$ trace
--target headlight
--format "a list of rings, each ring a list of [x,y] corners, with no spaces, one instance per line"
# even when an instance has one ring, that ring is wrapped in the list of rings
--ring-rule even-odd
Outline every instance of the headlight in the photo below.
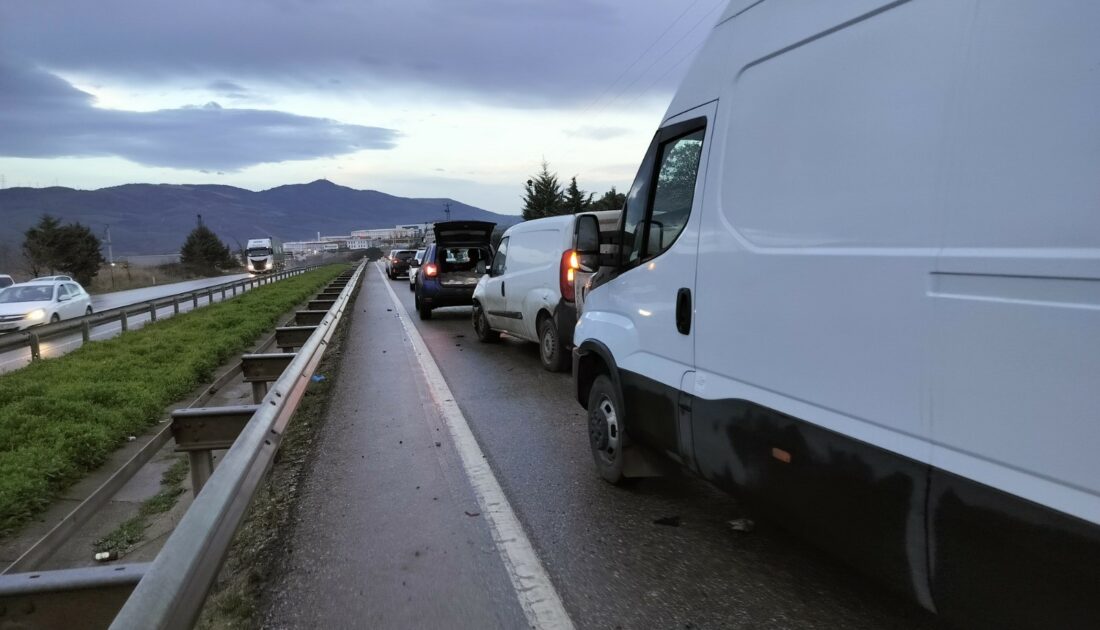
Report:
[[[46,315],[46,311],[43,309],[37,309],[30,312],[25,315],[25,319],[33,321],[44,319]]]

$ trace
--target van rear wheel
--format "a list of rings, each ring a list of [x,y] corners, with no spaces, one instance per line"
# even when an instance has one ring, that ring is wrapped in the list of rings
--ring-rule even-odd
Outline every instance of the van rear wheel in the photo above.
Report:
[[[552,317],[543,317],[538,327],[539,333],[540,359],[544,368],[552,372],[562,372],[566,367],[567,353],[566,349],[562,343],[554,321]]]
[[[624,476],[624,449],[628,443],[623,424],[623,407],[620,394],[608,375],[600,374],[594,381],[590,390],[588,404],[588,429],[591,449],[598,472],[604,480],[614,485],[621,485],[627,480]]]

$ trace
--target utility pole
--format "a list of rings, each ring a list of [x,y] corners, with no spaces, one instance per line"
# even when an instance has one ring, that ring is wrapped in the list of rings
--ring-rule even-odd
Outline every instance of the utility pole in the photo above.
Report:
[[[445,215],[448,221],[450,220],[450,216],[451,212],[450,208],[451,204],[450,202],[445,202],[444,205],[444,209]]]
[[[108,250],[108,261],[110,266],[114,267],[113,254],[113,250],[111,238],[110,227],[107,223],[105,230],[105,239]]]

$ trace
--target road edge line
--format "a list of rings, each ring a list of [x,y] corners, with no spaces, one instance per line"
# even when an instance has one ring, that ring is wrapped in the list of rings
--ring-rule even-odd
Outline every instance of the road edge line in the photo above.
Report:
[[[443,376],[404,305],[399,299],[379,266],[374,264],[388,293],[407,336],[439,413],[447,427],[465,472],[492,533],[494,542],[527,620],[533,628],[571,630],[574,626],[557,591],[506,497]]]

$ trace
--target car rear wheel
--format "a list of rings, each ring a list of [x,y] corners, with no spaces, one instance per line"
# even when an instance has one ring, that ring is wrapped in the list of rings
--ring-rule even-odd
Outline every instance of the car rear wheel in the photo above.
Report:
[[[409,289],[411,292],[415,292],[415,283],[414,281],[410,281],[409,285]]]
[[[418,308],[419,318],[422,320],[430,320],[432,316],[432,308],[422,303]]]
[[[623,424],[623,407],[618,390],[607,374],[600,374],[594,381],[590,390],[588,404],[588,430],[591,449],[596,467],[601,477],[610,484],[621,485],[626,479],[623,474],[624,466],[624,449],[627,443],[627,438]]]
[[[563,345],[552,317],[544,317],[539,324],[540,361],[545,369],[552,372],[560,372],[566,368],[566,350]]]
[[[500,333],[491,328],[483,309],[480,304],[474,304],[472,318],[474,330],[479,341],[488,343],[500,340]]]

